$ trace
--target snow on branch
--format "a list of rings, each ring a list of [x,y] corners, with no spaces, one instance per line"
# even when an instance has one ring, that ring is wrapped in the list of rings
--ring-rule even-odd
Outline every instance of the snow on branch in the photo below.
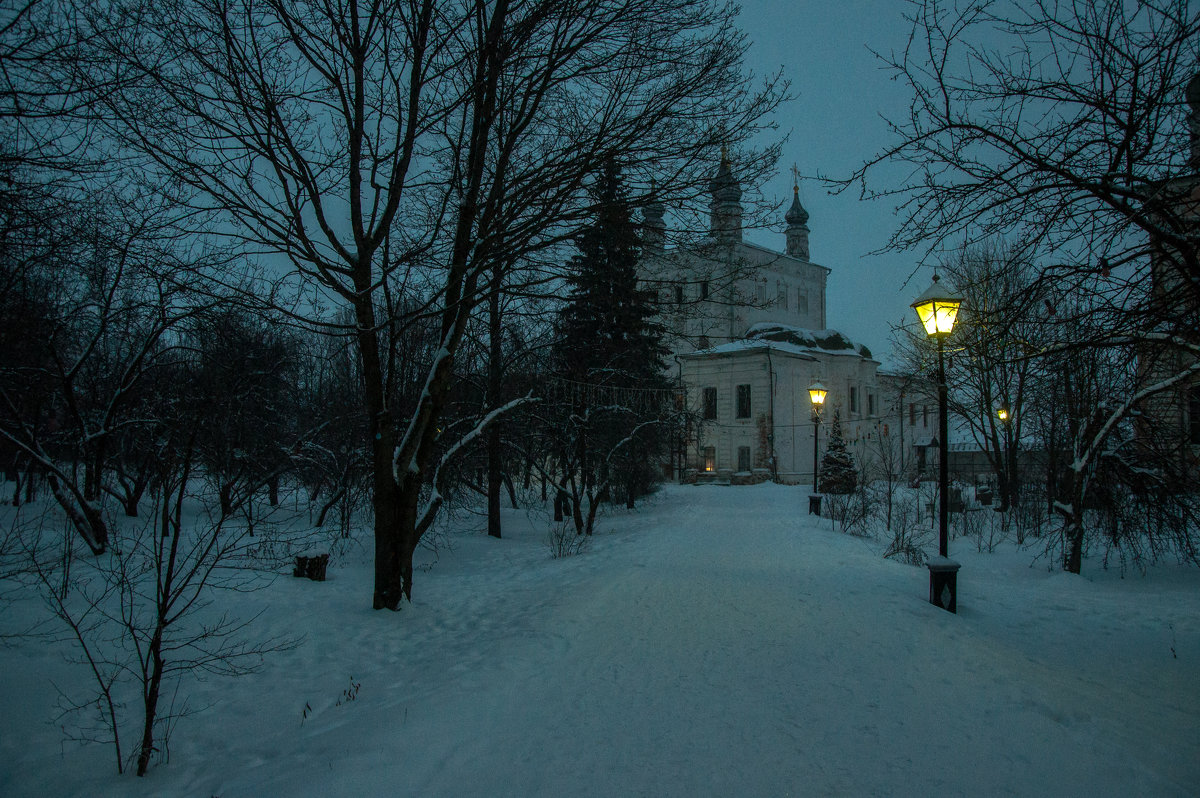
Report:
[[[1075,445],[1076,457],[1070,468],[1078,474],[1086,469],[1116,425],[1127,415],[1138,402],[1153,395],[1169,389],[1195,375],[1200,373],[1200,361],[1196,361],[1187,368],[1165,379],[1134,392],[1112,412],[1098,430],[1091,435],[1091,441],[1080,449],[1087,430],[1086,426],[1081,429]]]
[[[442,492],[444,479],[443,466],[454,459],[462,450],[480,438],[490,425],[500,417],[523,405],[539,402],[540,398],[535,398],[531,392],[525,396],[514,399],[490,411],[477,422],[474,427],[449,447],[436,466],[432,481],[432,492],[420,514],[416,529],[418,537],[424,534],[434,519],[444,500]]]

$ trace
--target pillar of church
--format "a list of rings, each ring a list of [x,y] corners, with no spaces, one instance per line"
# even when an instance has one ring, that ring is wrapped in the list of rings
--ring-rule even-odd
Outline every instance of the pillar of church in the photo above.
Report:
[[[716,174],[708,183],[713,198],[710,204],[710,228],[712,236],[719,241],[728,243],[742,241],[742,206],[740,202],[742,191],[738,182],[733,176],[727,152],[723,148],[720,166]]]
[[[809,260],[809,229],[807,225],[809,214],[800,203],[798,195],[798,186],[794,186],[794,198],[791,206],[785,215],[785,219],[787,223],[786,234],[786,254],[804,260]]]
[[[643,249],[646,253],[655,254],[660,254],[664,251],[665,237],[665,224],[664,219],[665,207],[656,197],[643,208]]]

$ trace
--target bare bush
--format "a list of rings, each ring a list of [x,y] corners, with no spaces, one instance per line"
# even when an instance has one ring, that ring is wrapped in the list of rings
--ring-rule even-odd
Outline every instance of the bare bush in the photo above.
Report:
[[[155,756],[165,762],[168,741],[178,719],[189,712],[184,676],[203,674],[239,676],[257,669],[267,654],[295,645],[294,639],[255,640],[250,631],[251,619],[211,609],[213,593],[220,590],[244,592],[267,586],[279,562],[268,554],[280,550],[269,538],[276,526],[261,519],[255,528],[233,522],[233,517],[212,507],[211,497],[194,494],[190,456],[178,461],[160,463],[159,487],[149,521],[129,521],[113,527],[113,544],[106,557],[75,561],[71,535],[64,550],[61,530],[39,523],[27,525],[23,542],[31,576],[62,632],[59,638],[72,644],[76,660],[89,668],[94,682],[90,695],[61,695],[62,716],[75,719],[67,734],[77,739],[112,743],[118,773],[134,762],[138,776],[145,774]],[[130,748],[125,732],[133,731],[141,721],[136,743]]]
[[[558,559],[583,553],[588,547],[591,536],[578,534],[575,529],[573,521],[565,520],[563,521],[551,521],[548,529],[547,540],[547,546],[553,559]]]

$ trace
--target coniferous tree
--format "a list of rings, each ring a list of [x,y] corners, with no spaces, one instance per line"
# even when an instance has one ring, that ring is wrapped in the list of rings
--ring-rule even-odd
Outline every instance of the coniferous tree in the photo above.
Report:
[[[578,532],[590,532],[597,505],[617,493],[629,504],[649,491],[656,477],[656,460],[663,452],[667,438],[663,421],[670,387],[665,375],[666,349],[661,325],[655,320],[657,310],[650,293],[639,287],[637,269],[641,248],[640,237],[616,164],[608,163],[598,177],[594,189],[596,220],[581,231],[576,240],[579,253],[570,262],[567,303],[560,312],[552,366],[564,389],[555,431],[560,435],[560,494],[570,498]],[[588,498],[587,518],[583,517],[582,500]]]
[[[857,486],[857,470],[853,455],[847,450],[841,427],[839,410],[834,413],[829,444],[821,459],[819,484],[821,494],[843,495],[852,493]]]

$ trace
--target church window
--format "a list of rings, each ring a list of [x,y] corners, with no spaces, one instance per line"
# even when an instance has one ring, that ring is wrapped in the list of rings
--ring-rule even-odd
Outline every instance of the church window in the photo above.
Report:
[[[677,304],[682,304],[684,301],[684,289],[682,285],[675,285],[675,300]]]
[[[909,422],[910,426],[915,427],[916,423],[916,407],[915,403],[910,403],[909,412]]]
[[[703,390],[703,409],[702,416],[704,420],[715,420],[717,417],[717,389],[714,387],[705,387]]]
[[[708,299],[709,295],[709,281],[705,280],[700,283],[700,299],[704,300]]]
[[[929,427],[929,418],[928,420],[929,413],[929,409],[928,405],[922,405],[922,423],[923,427]]]
[[[875,402],[876,396],[872,393],[868,393],[867,398],[868,414],[873,417],[876,413]]]
[[[764,282],[759,282],[756,286],[756,300],[759,305],[765,305],[767,300],[766,286]]]
[[[797,293],[797,299],[796,310],[800,313],[808,314],[808,295],[806,289],[800,288]]]
[[[708,336],[701,334],[698,338],[698,349],[706,349],[710,347],[710,342]]]
[[[737,470],[740,472],[749,472],[751,469],[751,462],[750,447],[746,446],[738,447],[738,466]]]
[[[751,386],[748,384],[742,384],[737,386],[737,398],[736,417],[740,419],[751,417]]]
[[[851,386],[849,391],[850,403],[850,412],[857,413],[859,409],[858,396],[858,392],[856,386]]]
[[[782,284],[778,284],[778,305],[784,310],[788,310],[788,291],[786,286]]]
[[[1192,445],[1200,444],[1200,386],[1193,386],[1188,389],[1187,399],[1188,403],[1188,440]]]
[[[715,447],[711,446],[708,446],[703,448],[704,470],[706,472],[714,472],[716,469],[716,454]]]

